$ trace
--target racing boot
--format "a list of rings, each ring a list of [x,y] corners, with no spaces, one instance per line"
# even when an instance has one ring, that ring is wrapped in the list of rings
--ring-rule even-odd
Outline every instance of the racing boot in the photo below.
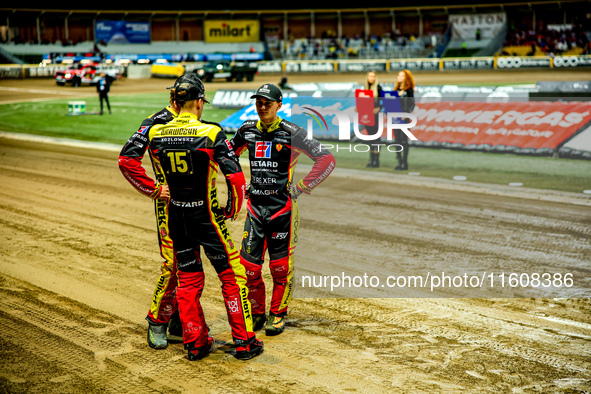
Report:
[[[171,315],[168,325],[168,331],[169,335],[178,337],[182,338],[183,334],[182,324],[181,324],[179,312],[177,311]]]
[[[261,329],[265,326],[266,320],[267,322],[266,314],[253,314],[253,331],[257,331]]]
[[[234,342],[237,344],[235,357],[240,360],[248,360],[253,358],[260,354],[262,354],[264,350],[264,346],[263,342],[255,337],[254,337],[247,341],[237,340]]]
[[[401,169],[404,170],[408,170],[408,146],[407,146],[402,153],[402,160]]]
[[[270,314],[267,322],[266,329],[266,335],[269,336],[279,335],[284,331],[285,327],[285,316],[277,316]]]
[[[213,351],[214,344],[215,342],[213,337],[209,336],[208,335],[207,342],[205,345],[199,347],[195,347],[195,342],[188,343],[184,345],[185,350],[188,350],[188,360],[193,361],[199,360],[203,358]]]
[[[401,152],[396,152],[397,158],[397,166],[393,169],[398,170],[403,170],[403,157]]]
[[[373,157],[372,162],[373,160],[373,166],[371,167],[378,168],[380,167],[380,153],[379,151],[376,151],[372,152]]]
[[[165,324],[160,324],[154,323],[148,320],[149,325],[147,335],[147,340],[150,347],[154,349],[163,349],[167,348],[168,344],[166,331],[168,326]]]

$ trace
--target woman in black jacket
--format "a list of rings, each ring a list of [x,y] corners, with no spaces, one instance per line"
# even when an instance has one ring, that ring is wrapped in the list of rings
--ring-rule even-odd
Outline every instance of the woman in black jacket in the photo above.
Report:
[[[379,128],[379,116],[381,116],[381,99],[383,90],[381,86],[378,82],[376,72],[372,70],[368,72],[364,88],[366,90],[370,90],[373,92],[374,102],[374,108],[373,112],[374,118],[374,126],[366,126],[366,128],[369,136],[377,133]],[[380,153],[379,149],[379,145],[370,145],[370,160],[366,167],[372,167],[376,168],[380,166],[379,161],[379,157]]]
[[[400,99],[402,112],[409,113],[413,111],[415,106],[414,95],[415,82],[412,73],[406,69],[399,72],[394,89],[397,92]],[[401,130],[395,128],[394,133],[396,143],[402,146],[403,150],[397,153],[398,164],[395,168],[395,170],[408,170],[408,161],[407,163],[409,149],[408,136]],[[408,119],[404,122],[408,123]]]

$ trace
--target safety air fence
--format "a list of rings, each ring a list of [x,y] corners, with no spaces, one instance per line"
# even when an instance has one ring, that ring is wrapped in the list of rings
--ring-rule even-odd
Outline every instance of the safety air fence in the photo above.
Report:
[[[258,70],[259,74],[270,73],[306,73],[329,72],[365,72],[371,70],[379,72],[397,72],[404,69],[415,71],[474,70],[532,69],[567,69],[591,67],[591,55],[579,55],[575,56],[513,56],[491,57],[446,58],[403,59],[381,60],[312,60],[290,61],[286,60],[258,61]],[[57,70],[68,66],[57,63],[46,63],[39,65],[0,65],[0,79],[41,78],[52,77]],[[198,64],[215,58],[242,59],[241,54],[225,55],[220,54],[214,55],[210,54],[200,62],[185,63],[188,72],[198,66]],[[129,59],[129,55],[106,55],[101,60],[108,60],[110,64],[118,65],[118,56]],[[176,63],[181,63],[180,59],[171,58],[169,62]],[[151,55],[155,58],[167,57],[163,55]],[[80,54],[88,56],[93,54]]]

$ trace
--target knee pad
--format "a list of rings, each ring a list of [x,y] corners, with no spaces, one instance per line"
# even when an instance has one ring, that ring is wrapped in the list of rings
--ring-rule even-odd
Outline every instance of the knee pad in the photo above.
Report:
[[[248,298],[252,307],[252,313],[257,314],[265,314],[265,285],[262,276],[262,265],[250,262],[242,258],[240,258],[241,263],[245,268],[247,279],[247,286],[249,291]]]
[[[192,249],[185,249],[187,250],[177,251],[175,253],[177,263],[177,267],[178,271],[191,272],[203,272],[202,263],[198,253]]]
[[[252,283],[257,281],[261,278],[262,272],[262,265],[250,262],[245,259],[241,257],[240,262],[245,268],[248,283]]]
[[[187,272],[179,271],[178,274],[179,285],[177,289],[177,298],[180,292],[185,291],[197,291],[199,296],[203,289],[205,280],[203,272]]]
[[[270,261],[269,266],[271,274],[274,280],[279,280],[287,277],[291,271],[290,260],[290,256],[285,256],[285,257],[275,260]]]

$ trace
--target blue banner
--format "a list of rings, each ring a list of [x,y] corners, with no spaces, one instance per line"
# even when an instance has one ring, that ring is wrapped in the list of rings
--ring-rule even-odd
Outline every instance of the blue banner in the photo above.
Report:
[[[125,21],[97,20],[95,26],[95,38],[96,42],[101,42],[121,44],[143,44],[151,42],[150,31],[150,22]]]

